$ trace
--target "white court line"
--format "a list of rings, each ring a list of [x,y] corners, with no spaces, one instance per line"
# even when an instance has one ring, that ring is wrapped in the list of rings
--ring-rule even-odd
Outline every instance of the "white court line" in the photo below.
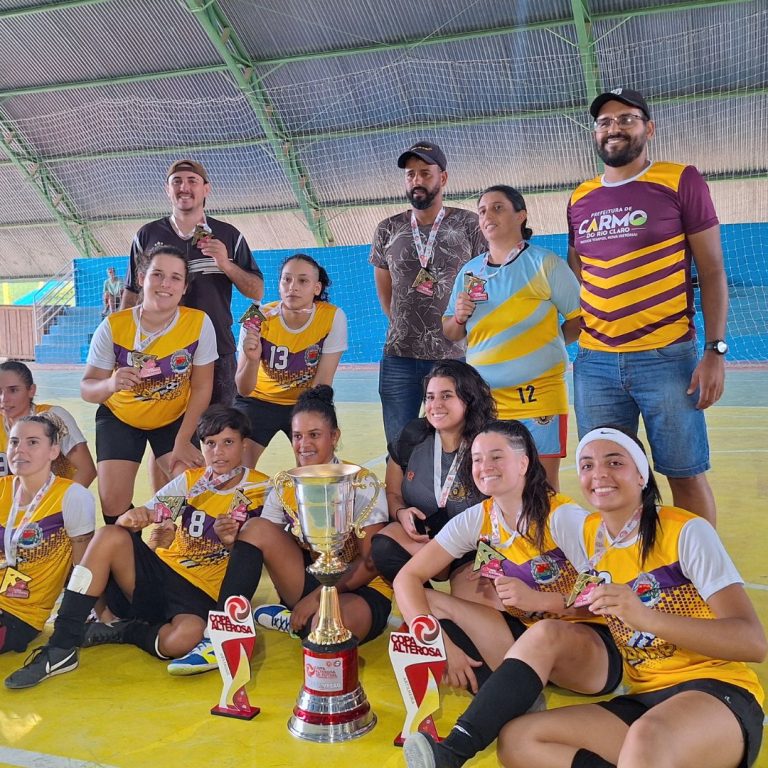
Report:
[[[744,585],[746,589],[751,589],[761,591],[768,591],[768,585],[746,582]]]
[[[378,464],[385,462],[389,454],[385,454],[370,460],[363,465],[365,468],[369,468]]]
[[[115,768],[104,763],[97,763],[41,753],[5,747],[0,747],[0,761],[14,768]]]

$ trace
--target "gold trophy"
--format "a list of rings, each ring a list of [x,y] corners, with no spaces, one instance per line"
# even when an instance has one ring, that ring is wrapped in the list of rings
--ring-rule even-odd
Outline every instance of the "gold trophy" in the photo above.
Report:
[[[308,570],[322,584],[317,626],[303,642],[304,664],[304,685],[288,724],[289,731],[299,738],[316,742],[334,742],[350,740],[369,732],[376,725],[376,717],[358,680],[357,641],[343,624],[336,585],[347,569],[347,563],[341,556],[352,533],[361,539],[365,534],[362,528],[373,508],[383,484],[370,471],[353,464],[331,463],[302,467],[278,473],[273,480],[276,493],[293,522],[293,533],[319,555]],[[374,488],[373,497],[356,520],[354,514],[355,490],[367,486]],[[286,489],[294,490],[295,505],[287,498]]]

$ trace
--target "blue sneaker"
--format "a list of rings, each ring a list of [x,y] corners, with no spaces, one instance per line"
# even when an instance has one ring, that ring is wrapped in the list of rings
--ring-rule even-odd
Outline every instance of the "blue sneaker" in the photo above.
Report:
[[[209,638],[204,637],[197,646],[181,658],[175,659],[169,663],[167,669],[170,674],[176,676],[186,676],[204,673],[218,668],[218,663],[215,656],[213,646]]]
[[[290,622],[291,618],[291,611],[285,606],[281,604],[268,604],[257,607],[254,613],[254,619],[257,624],[265,628],[283,632],[292,636],[296,637],[292,631]]]

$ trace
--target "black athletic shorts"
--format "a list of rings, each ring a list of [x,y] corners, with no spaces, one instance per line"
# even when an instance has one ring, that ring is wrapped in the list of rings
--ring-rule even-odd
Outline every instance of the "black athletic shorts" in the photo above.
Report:
[[[235,396],[234,407],[248,416],[251,426],[249,438],[260,445],[266,447],[277,433],[281,431],[287,436],[290,442],[292,437],[291,420],[293,405],[281,405],[268,402],[249,397],[243,397],[239,394]]]
[[[221,355],[221,353],[218,358],[214,363],[213,386],[210,405],[218,404],[222,404],[226,406],[231,406],[236,392],[235,377],[236,371],[236,358],[234,353]]]
[[[11,651],[19,652],[20,653],[25,651],[29,643],[41,632],[14,615],[5,611],[0,611],[0,654]]]
[[[607,626],[603,624],[588,622],[577,622],[597,633],[605,646],[608,657],[608,670],[605,688],[594,694],[582,694],[586,696],[603,696],[615,690],[622,681],[623,671],[623,661],[620,653]],[[522,634],[526,631],[527,627],[520,619],[507,612],[503,612],[503,616],[515,640],[519,639]]]
[[[615,715],[628,725],[632,724],[654,706],[663,702],[677,694],[687,691],[700,691],[711,695],[724,703],[732,712],[740,724],[745,743],[744,755],[738,768],[747,768],[753,765],[758,756],[762,740],[764,715],[762,709],[752,694],[744,688],[714,679],[697,679],[648,693],[618,696],[608,701],[596,704]]]
[[[172,452],[178,431],[183,419],[183,415],[168,425],[154,429],[145,430],[131,426],[122,421],[106,406],[101,404],[96,413],[96,446],[97,462],[109,460],[123,460],[141,463],[148,441],[156,458]]]
[[[367,604],[371,613],[371,627],[367,635],[360,640],[361,645],[371,641],[380,635],[386,627],[391,610],[391,600],[368,584],[351,591],[351,593],[361,597]],[[305,579],[301,597],[304,597],[322,585],[312,574],[305,570]],[[311,630],[312,619],[305,626],[298,634],[302,639],[307,637]],[[305,565],[309,565],[312,561],[309,552],[304,550]],[[286,604],[281,596],[280,601]]]
[[[108,606],[115,615],[127,619],[140,619],[151,624],[165,624],[178,614],[192,614],[200,617],[207,622],[209,611],[216,609],[216,600],[181,576],[156,555],[143,541],[138,533],[130,534],[133,546],[135,569],[135,586],[132,599],[128,599],[111,574],[105,592]]]

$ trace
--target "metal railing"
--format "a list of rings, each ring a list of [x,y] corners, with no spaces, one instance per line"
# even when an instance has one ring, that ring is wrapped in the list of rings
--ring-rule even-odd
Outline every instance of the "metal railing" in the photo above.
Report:
[[[60,314],[68,307],[74,305],[75,301],[74,272],[71,262],[35,293],[33,297],[34,316],[36,343],[39,344],[44,336]]]

